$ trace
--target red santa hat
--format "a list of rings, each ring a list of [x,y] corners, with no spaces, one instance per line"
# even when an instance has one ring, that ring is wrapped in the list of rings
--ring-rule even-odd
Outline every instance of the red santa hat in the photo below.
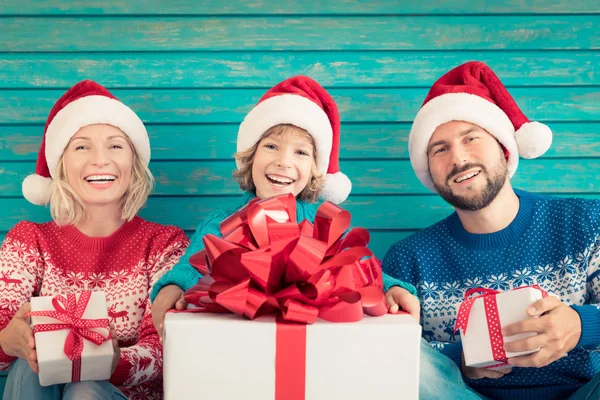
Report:
[[[449,121],[465,121],[479,126],[495,137],[504,148],[508,155],[507,166],[511,178],[517,169],[519,156],[529,159],[539,157],[549,149],[552,141],[552,132],[547,126],[538,122],[532,122],[525,116],[494,72],[482,62],[468,62],[453,69],[437,80],[431,88],[413,123],[409,138],[409,150],[412,167],[423,184],[435,192],[428,165],[427,147],[430,139],[437,127]]]
[[[265,93],[258,103],[247,115],[239,127],[237,142],[237,152],[248,150],[257,143],[268,129],[279,124],[291,124],[305,130],[313,137],[317,153],[317,169],[326,176],[321,198],[338,204],[344,201],[348,196],[351,190],[351,183],[348,177],[340,171],[339,163],[340,131],[340,119],[337,106],[333,99],[325,89],[311,78],[303,76],[296,76],[279,83]]]
[[[90,80],[85,80],[78,83],[70,89],[59,99],[50,112],[46,124],[44,134],[38,156],[36,167],[36,173],[28,176],[23,180],[22,189],[24,197],[33,204],[44,205],[49,203],[52,189],[52,180],[57,178],[59,161],[71,138],[83,127],[95,124],[107,124],[118,128],[126,134],[134,145],[137,155],[147,165],[150,160],[150,147],[149,140],[145,126],[135,112],[115,98],[107,89],[97,83]]]

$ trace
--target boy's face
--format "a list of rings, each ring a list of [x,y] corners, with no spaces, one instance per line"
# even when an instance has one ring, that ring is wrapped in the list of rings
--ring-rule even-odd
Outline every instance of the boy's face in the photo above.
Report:
[[[314,149],[311,140],[304,131],[290,127],[280,135],[273,135],[263,138],[259,143],[253,158],[252,177],[256,190],[257,197],[265,198],[283,194],[291,193],[296,197],[307,185],[311,177],[311,171],[314,161]]]
[[[458,209],[476,211],[488,206],[496,197],[505,184],[508,178],[506,161],[502,148],[494,137],[477,125],[462,121],[452,121],[441,125],[436,129],[429,142],[427,152],[430,173],[435,187],[441,197]]]

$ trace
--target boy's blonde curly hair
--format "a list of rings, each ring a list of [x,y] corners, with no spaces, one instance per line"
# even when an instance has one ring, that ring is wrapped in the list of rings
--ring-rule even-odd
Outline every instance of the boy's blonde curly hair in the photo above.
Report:
[[[238,183],[241,189],[245,191],[253,191],[256,189],[252,177],[252,169],[254,157],[259,144],[264,139],[273,136],[279,136],[287,132],[291,132],[306,137],[310,142],[313,147],[313,163],[311,169],[311,174],[307,186],[298,194],[297,199],[309,202],[316,202],[320,194],[323,187],[324,179],[323,174],[318,171],[317,164],[318,155],[313,137],[305,130],[294,125],[288,124],[278,124],[268,129],[256,143],[252,147],[247,150],[235,153],[234,156],[240,167],[232,173]]]

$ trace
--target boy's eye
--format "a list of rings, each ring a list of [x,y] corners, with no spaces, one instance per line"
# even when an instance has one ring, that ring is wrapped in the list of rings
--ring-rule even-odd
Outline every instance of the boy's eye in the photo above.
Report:
[[[273,144],[265,144],[264,147],[268,149],[275,150],[276,148],[277,147]]]

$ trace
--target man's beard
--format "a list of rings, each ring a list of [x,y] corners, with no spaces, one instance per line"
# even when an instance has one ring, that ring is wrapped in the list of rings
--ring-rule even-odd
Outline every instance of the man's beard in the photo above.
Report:
[[[458,209],[468,211],[478,211],[488,206],[497,196],[505,184],[508,171],[505,163],[500,161],[498,166],[496,167],[491,175],[489,174],[484,166],[480,164],[466,164],[460,168],[456,167],[451,171],[446,180],[446,185],[438,185],[434,180],[433,184],[439,194],[444,200]],[[449,186],[450,178],[455,176],[472,168],[481,168],[480,174],[484,174],[486,178],[487,182],[481,194],[471,197],[465,197],[457,195],[453,192]]]

